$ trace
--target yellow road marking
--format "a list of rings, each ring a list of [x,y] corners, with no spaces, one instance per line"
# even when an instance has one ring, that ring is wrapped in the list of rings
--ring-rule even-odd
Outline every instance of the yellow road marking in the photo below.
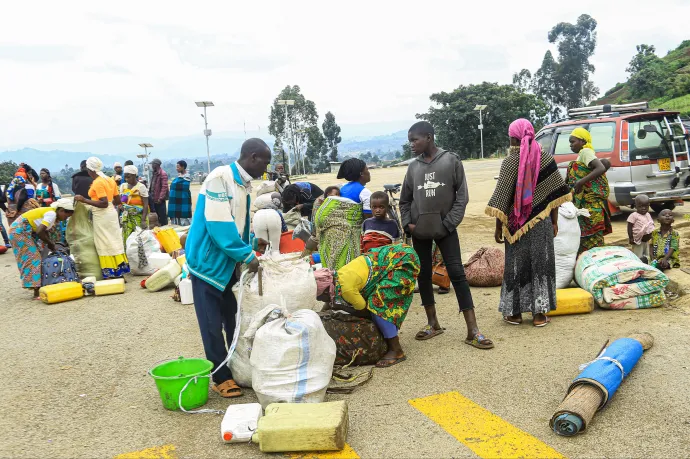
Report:
[[[481,458],[562,458],[566,458],[552,448],[531,435],[521,430],[456,392],[450,392],[408,401],[411,405],[439,425],[447,432],[470,449]]]
[[[114,459],[176,459],[177,456],[174,445],[170,444],[146,449],[139,451],[121,454],[114,457]]]
[[[323,452],[313,452],[290,454],[288,455],[293,459],[360,459],[360,457],[352,448],[349,444],[345,444],[345,448],[341,451]]]

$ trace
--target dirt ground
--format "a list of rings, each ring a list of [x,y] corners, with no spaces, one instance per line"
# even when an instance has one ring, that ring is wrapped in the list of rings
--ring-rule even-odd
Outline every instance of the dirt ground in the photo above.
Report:
[[[473,293],[480,329],[497,343],[493,351],[480,351],[463,344],[465,329],[453,294],[437,297],[442,324],[448,329],[445,334],[426,342],[414,341],[414,334],[426,321],[417,296],[401,332],[401,341],[409,360],[389,369],[374,371],[374,379],[351,395],[328,396],[330,400],[347,399],[350,411],[349,445],[362,457],[477,457],[471,450],[407,403],[412,399],[454,390],[569,457],[682,457],[690,451],[687,385],[690,324],[690,294],[664,308],[634,311],[609,311],[597,309],[592,314],[556,317],[548,327],[536,330],[528,321],[518,328],[503,323],[497,309],[500,288],[474,289]],[[107,457],[161,445],[173,445],[179,457],[262,457],[256,445],[223,445],[219,438],[220,416],[188,415],[164,410],[148,370],[158,361],[179,356],[198,357],[204,356],[193,307],[171,301],[171,289],[153,294],[139,288],[138,279],[130,277],[124,295],[90,298],[48,306],[30,299],[30,292],[21,290],[14,258],[10,253],[0,256],[0,318],[0,348],[5,376],[0,387],[0,457]],[[581,364],[592,360],[607,339],[621,337],[632,331],[649,331],[656,339],[607,407],[597,414],[587,433],[571,439],[552,434],[547,423]],[[492,192],[499,162],[485,161],[466,164],[471,202],[459,233],[465,258],[482,246],[493,245],[493,221],[482,213]],[[400,183],[405,168],[373,170],[370,189],[379,190],[384,183]],[[617,217],[609,243],[625,238],[625,217]],[[682,262],[690,261],[689,228],[682,228]],[[678,270],[671,274],[682,294],[690,275]],[[333,174],[308,178],[322,187],[338,182]],[[211,393],[207,407],[223,409],[230,403]],[[250,389],[237,403],[256,401]],[[685,210],[675,212],[680,224]]]

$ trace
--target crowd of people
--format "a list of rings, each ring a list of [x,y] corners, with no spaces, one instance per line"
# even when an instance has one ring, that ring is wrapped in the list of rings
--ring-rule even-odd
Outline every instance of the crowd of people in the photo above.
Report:
[[[433,125],[424,121],[412,124],[407,136],[416,160],[409,164],[400,193],[400,221],[390,219],[389,194],[367,188],[372,176],[365,162],[354,157],[342,162],[336,178],[343,181],[323,189],[311,182],[291,182],[281,163],[270,176],[272,187],[252,204],[252,181],[263,176],[272,160],[270,147],[260,139],[245,140],[237,162],[216,168],[205,178],[192,214],[191,181],[184,160],[177,163],[178,176],[170,183],[159,159],[152,160],[153,180],[148,187],[131,161],[114,167],[116,174],[113,178],[103,173],[103,163],[95,156],[81,163],[81,170],[73,176],[72,189],[75,198],[64,198],[45,168],[39,174],[23,163],[3,193],[3,206],[11,225],[4,243],[13,248],[24,287],[39,290],[41,253],[64,242],[64,223],[79,206],[88,206],[93,224],[95,244],[104,278],[118,278],[130,271],[124,247],[128,237],[139,227],[148,228],[150,215],[156,214],[159,224],[190,225],[184,248],[192,286],[196,314],[207,359],[218,368],[227,356],[226,337],[234,336],[237,302],[231,288],[238,282],[240,269],[259,270],[258,252],[279,246],[289,214],[308,221],[311,230],[302,255],[318,252],[323,267],[315,272],[319,296],[333,309],[341,309],[373,320],[389,347],[375,366],[385,368],[407,360],[397,334],[418,291],[428,323],[414,335],[416,340],[429,340],[445,332],[437,313],[432,277],[436,266],[444,265],[467,329],[463,342],[477,349],[492,349],[495,343],[481,332],[475,314],[473,297],[463,266],[458,229],[464,218],[469,198],[464,166],[457,155],[436,146]],[[612,231],[608,203],[609,188],[606,173],[611,163],[597,157],[590,134],[584,129],[575,129],[570,136],[571,150],[578,155],[563,180],[553,157],[542,150],[530,121],[520,118],[508,126],[509,155],[502,163],[495,190],[485,212],[495,219],[495,242],[505,245],[505,267],[498,309],[507,324],[522,325],[524,314],[531,314],[534,327],[545,327],[550,321],[546,314],[556,308],[556,284],[554,239],[558,234],[559,207],[569,201],[589,213],[579,217],[581,235],[579,253],[604,245],[604,236]],[[670,210],[659,213],[660,229],[654,229],[647,196],[637,196],[634,212],[629,219],[628,233],[633,251],[644,261],[663,269],[679,267],[679,239]],[[227,366],[214,373],[214,390],[225,398],[242,395]]]
[[[102,161],[94,156],[81,162],[79,171],[72,176],[72,197],[66,198],[53,180],[49,170],[43,167],[38,174],[29,164],[22,163],[0,194],[0,207],[5,213],[10,228],[5,228],[0,217],[0,227],[5,247],[13,249],[23,287],[32,290],[36,299],[41,285],[41,260],[50,252],[70,250],[66,239],[67,220],[81,205],[88,209],[89,219],[93,228],[93,240],[98,255],[102,277],[106,279],[122,277],[130,271],[125,249],[127,238],[138,228],[149,229],[149,215],[156,214],[158,224],[165,225],[169,214],[173,224],[186,226],[190,224],[192,214],[191,177],[186,171],[187,164],[184,160],[177,163],[178,174],[169,187],[167,173],[160,167],[161,161],[155,158],[151,163],[153,171],[151,190],[146,186],[146,180],[130,160],[123,166],[115,162],[113,177],[104,174]]]

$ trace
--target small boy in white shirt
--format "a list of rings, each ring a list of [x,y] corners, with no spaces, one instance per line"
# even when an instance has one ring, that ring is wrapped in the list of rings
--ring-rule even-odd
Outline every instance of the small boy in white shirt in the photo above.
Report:
[[[635,212],[631,214],[628,220],[628,234],[633,253],[645,263],[649,263],[649,241],[651,238],[651,234],[654,229],[654,223],[649,211],[649,206],[650,202],[647,195],[641,194],[635,197]]]

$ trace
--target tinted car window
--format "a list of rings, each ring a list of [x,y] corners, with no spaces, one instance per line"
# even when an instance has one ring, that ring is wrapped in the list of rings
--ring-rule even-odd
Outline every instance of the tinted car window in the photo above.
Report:
[[[573,154],[570,148],[569,141],[570,134],[577,126],[569,126],[562,128],[558,129],[555,137],[556,145],[554,155],[560,155]]]
[[[573,154],[569,144],[569,137],[573,130],[578,127],[582,127],[588,130],[592,137],[592,141],[595,151],[600,152],[609,151],[613,151],[614,147],[614,141],[616,129],[616,122],[607,122],[605,123],[597,123],[589,125],[573,126],[564,127],[557,130],[556,145],[554,155],[560,155]]]
[[[543,150],[547,152],[551,152],[551,148],[553,144],[553,131],[549,130],[551,131],[547,131],[539,133],[535,139],[542,147]]]
[[[661,122],[663,120],[642,120],[629,123],[630,153],[630,160],[656,159],[671,156],[670,144],[666,145],[662,140],[660,135],[667,136],[667,131],[665,123]],[[645,132],[643,127],[647,125],[654,126],[659,134],[654,132]],[[679,126],[673,125],[674,135],[683,135]],[[675,141],[676,151],[682,151],[686,148],[680,144],[680,141]]]

